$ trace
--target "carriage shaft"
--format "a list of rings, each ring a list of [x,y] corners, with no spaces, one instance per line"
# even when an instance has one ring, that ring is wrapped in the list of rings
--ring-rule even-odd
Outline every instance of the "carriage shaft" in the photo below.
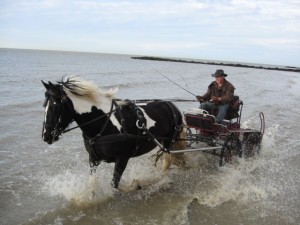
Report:
[[[170,151],[171,154],[182,153],[188,152],[199,151],[215,150],[222,149],[222,146],[217,146],[219,147],[210,147],[198,148],[194,149],[178,150],[174,150]]]

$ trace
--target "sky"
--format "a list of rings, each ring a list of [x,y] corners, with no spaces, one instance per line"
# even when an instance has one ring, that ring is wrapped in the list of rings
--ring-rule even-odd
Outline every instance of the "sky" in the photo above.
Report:
[[[111,0],[0,0],[0,48],[14,48],[108,53],[150,56],[170,57],[191,59],[212,60],[291,66],[300,67],[300,0],[151,0],[129,0],[123,1]]]

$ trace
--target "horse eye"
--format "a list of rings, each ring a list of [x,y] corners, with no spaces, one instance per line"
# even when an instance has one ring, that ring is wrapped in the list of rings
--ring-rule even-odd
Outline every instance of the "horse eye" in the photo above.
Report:
[[[53,112],[55,110],[55,106],[51,104],[50,104],[48,108],[49,112]]]

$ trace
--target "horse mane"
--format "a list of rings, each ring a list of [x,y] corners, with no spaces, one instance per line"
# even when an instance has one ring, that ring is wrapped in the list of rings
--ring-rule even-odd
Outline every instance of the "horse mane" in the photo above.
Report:
[[[112,88],[105,90],[98,87],[93,83],[89,81],[84,80],[76,76],[66,76],[68,77],[63,77],[61,81],[57,82],[64,87],[63,88],[78,97],[84,97],[94,101],[96,101],[97,97],[99,97],[99,95],[112,98],[116,93],[118,90],[118,88]]]

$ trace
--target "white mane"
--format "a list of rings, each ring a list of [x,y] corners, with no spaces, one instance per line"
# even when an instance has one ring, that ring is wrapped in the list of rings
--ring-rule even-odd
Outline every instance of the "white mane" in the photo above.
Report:
[[[69,77],[65,77],[63,81],[61,82],[65,90],[75,95],[80,96],[87,98],[90,98],[91,100],[95,100],[99,95],[112,98],[118,91],[118,88],[102,89],[96,86],[93,82],[87,81],[75,76],[67,76]]]

